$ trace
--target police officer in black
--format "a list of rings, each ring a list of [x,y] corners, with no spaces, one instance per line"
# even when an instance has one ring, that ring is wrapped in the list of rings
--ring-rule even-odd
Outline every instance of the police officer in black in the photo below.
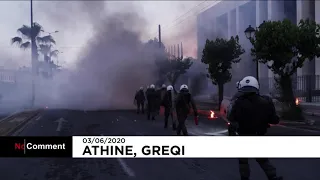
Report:
[[[147,108],[147,119],[150,120],[150,116],[152,120],[156,120],[155,119],[157,108],[157,106],[158,94],[155,89],[155,85],[151,84],[149,88],[146,93],[148,103]]]
[[[197,111],[197,109],[193,99],[190,93],[189,94],[188,86],[184,84],[182,85],[181,85],[179,94],[177,96],[176,101],[175,103],[177,116],[178,120],[177,135],[181,135],[181,130],[183,134],[183,135],[187,136],[188,134],[188,132],[185,123],[186,120],[190,111],[191,106],[192,107],[194,114],[194,116],[198,116]]]
[[[266,98],[259,95],[259,84],[255,77],[247,76],[240,81],[239,86],[239,94],[234,103],[228,116],[230,122],[233,127],[236,127],[237,134],[240,136],[261,136],[266,134],[267,130],[269,124],[275,124],[279,123],[279,119],[275,111],[274,104],[270,104],[270,100],[266,99]],[[256,158],[256,160],[260,166],[264,171],[269,180],[282,180],[283,178],[277,176],[276,169],[270,162],[268,158]],[[241,177],[241,180],[250,180],[250,168],[248,162],[248,158],[239,158],[239,169]]]
[[[162,103],[161,105],[164,96],[167,90],[166,89],[166,85],[164,84],[163,83],[162,87],[157,90],[158,95],[157,104],[157,114],[161,113],[160,112],[160,110]]]
[[[176,130],[176,123],[174,122],[173,111],[173,105],[174,97],[173,86],[169,85],[166,89],[166,93],[165,93],[163,98],[162,101],[161,105],[164,106],[164,113],[165,117],[164,122],[164,128],[167,128],[168,126],[168,122],[169,116],[171,116],[172,122],[172,126],[173,130]]]
[[[144,114],[144,109],[145,95],[143,89],[143,87],[140,87],[139,91],[135,94],[135,99],[137,106],[137,113],[138,115],[141,111],[142,114]]]

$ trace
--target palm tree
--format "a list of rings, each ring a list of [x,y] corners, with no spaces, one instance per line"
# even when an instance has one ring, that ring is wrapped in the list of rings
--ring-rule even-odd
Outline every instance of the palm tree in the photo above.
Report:
[[[52,50],[53,48],[54,47],[50,44],[40,44],[39,47],[39,52],[44,55],[44,60],[45,62],[49,62],[51,61],[51,57],[57,57],[57,56],[59,52],[58,50]]]
[[[52,74],[52,69],[56,69],[58,66],[53,62],[52,57],[57,57],[59,52],[58,50],[51,50],[53,49],[53,45],[48,43],[46,44],[39,44],[39,48],[38,50],[42,55],[43,53],[44,58],[44,62],[39,65],[43,67],[43,68],[49,71],[48,74],[49,75],[51,76]]]
[[[34,50],[35,49],[39,49],[39,45],[42,44],[54,44],[56,43],[52,36],[51,35],[43,36],[41,37],[40,35],[43,30],[42,26],[39,24],[35,22],[33,24],[33,28],[29,27],[31,26],[24,25],[17,30],[20,36],[13,37],[11,40],[11,43],[19,45],[20,48],[25,50],[31,47],[32,38],[34,38],[35,46]],[[36,51],[35,56],[36,58],[34,59],[38,60],[38,54]]]

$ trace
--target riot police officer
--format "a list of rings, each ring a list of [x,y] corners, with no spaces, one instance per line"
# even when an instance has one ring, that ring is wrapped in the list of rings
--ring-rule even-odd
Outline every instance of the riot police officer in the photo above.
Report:
[[[181,85],[179,94],[177,96],[176,101],[175,103],[177,116],[178,120],[177,135],[181,135],[181,130],[183,134],[183,135],[187,136],[188,134],[185,122],[192,107],[194,114],[197,118],[198,115],[196,106],[192,97],[190,93],[187,85],[183,84],[184,85]],[[190,106],[191,104],[191,108]]]
[[[146,94],[148,103],[147,108],[148,112],[147,113],[147,119],[150,120],[150,115],[152,120],[155,120],[156,113],[157,107],[157,103],[158,95],[155,89],[155,85],[151,84],[149,88],[149,90],[147,90]]]
[[[176,124],[174,120],[173,113],[174,94],[173,90],[173,86],[169,85],[166,89],[167,90],[162,100],[162,103],[161,103],[165,110],[164,111],[165,118],[164,119],[164,128],[167,128],[168,124],[169,115],[170,117],[171,115],[172,122],[172,126],[173,130],[176,130]]]
[[[137,106],[137,113],[138,115],[141,111],[142,114],[144,114],[144,109],[145,95],[143,89],[143,87],[140,87],[139,91],[135,94],[135,99]]]
[[[161,105],[163,98],[166,93],[166,85],[164,84],[163,83],[162,87],[157,90],[158,95],[157,104],[157,114],[161,113],[160,112]]]
[[[236,98],[230,113],[228,117],[231,124],[237,132],[238,136],[248,136],[265,135],[267,131],[268,125],[270,123],[278,124],[279,118],[277,118],[276,112],[272,110],[272,104],[267,100],[259,95],[259,84],[256,78],[251,76],[247,76],[239,82],[239,96]],[[282,180],[282,177],[277,176],[276,169],[270,162],[268,158],[256,158],[256,160],[267,176],[269,180]],[[250,168],[248,162],[248,158],[239,158],[239,167],[241,178],[241,180],[249,180],[250,176]]]

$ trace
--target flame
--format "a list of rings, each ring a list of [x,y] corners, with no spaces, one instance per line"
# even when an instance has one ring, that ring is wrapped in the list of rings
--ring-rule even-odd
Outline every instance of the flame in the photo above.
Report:
[[[297,106],[298,106],[300,102],[298,98],[296,98],[295,103]]]
[[[210,111],[210,118],[215,118],[215,114],[214,111]]]

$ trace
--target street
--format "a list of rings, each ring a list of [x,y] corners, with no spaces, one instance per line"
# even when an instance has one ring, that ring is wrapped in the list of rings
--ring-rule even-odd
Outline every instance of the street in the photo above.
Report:
[[[115,179],[122,180],[126,179],[149,180],[177,180],[186,179],[203,180],[207,179],[214,180],[234,180],[239,179],[238,167],[237,160],[233,159],[84,159],[50,158],[34,158],[30,159],[14,158],[2,158],[0,164],[0,179],[21,180],[40,180],[44,179],[53,180],[84,180]],[[163,117],[158,117],[155,122],[147,121],[145,115],[138,115],[131,111],[99,111],[91,112],[67,110],[45,110],[36,117],[31,120],[19,131],[13,135],[24,136],[61,136],[84,135],[134,135],[138,136],[159,135],[174,135],[172,129],[163,129]],[[320,164],[320,159],[272,159],[272,161],[278,169],[279,175],[283,175],[285,179],[296,180],[320,180],[320,174],[319,170]],[[226,126],[224,121],[220,119],[209,120],[202,117],[198,127],[193,127],[193,121],[189,121],[188,124],[191,135],[224,135]],[[320,132],[280,127],[271,127],[270,135],[274,135],[278,134],[289,135],[320,135]],[[253,160],[251,166],[253,179],[266,180],[262,171]],[[58,120],[63,118],[62,126],[58,127]],[[188,118],[192,120],[193,116]]]

